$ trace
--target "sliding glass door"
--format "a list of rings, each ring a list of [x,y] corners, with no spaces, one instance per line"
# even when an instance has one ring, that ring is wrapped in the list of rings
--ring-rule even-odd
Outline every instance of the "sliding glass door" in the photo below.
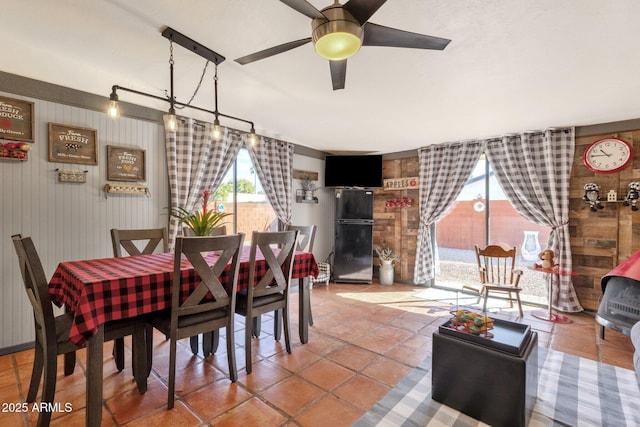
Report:
[[[530,222],[519,214],[507,199],[494,174],[488,161],[482,155],[454,205],[435,226],[435,246],[438,258],[434,286],[461,290],[463,285],[477,285],[479,281],[479,274],[473,245],[481,247],[496,243],[505,243],[509,246],[517,248],[518,257],[516,267],[524,272],[520,283],[523,288],[521,296],[523,300],[540,303],[544,303],[547,294],[542,275],[527,269],[538,261],[538,254],[545,247],[550,230],[546,227]]]

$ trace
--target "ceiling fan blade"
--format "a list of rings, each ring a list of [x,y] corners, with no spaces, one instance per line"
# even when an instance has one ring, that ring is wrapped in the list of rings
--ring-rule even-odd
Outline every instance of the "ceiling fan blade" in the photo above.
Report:
[[[317,18],[325,18],[319,10],[305,0],[279,0],[288,6],[312,19]]]
[[[375,46],[398,47],[424,49],[443,50],[449,44],[451,40],[432,36],[405,31],[367,22],[364,26],[364,35],[363,46]]]
[[[388,0],[350,0],[342,6],[347,10],[361,25],[368,21],[368,19]]]
[[[263,59],[272,56],[288,51],[305,44],[310,42],[312,40],[311,37],[298,40],[289,42],[279,45],[257,52],[253,53],[234,60],[242,65]]]
[[[333,91],[334,90],[344,89],[345,85],[346,75],[347,60],[346,59],[342,60],[334,61],[332,59],[330,62],[330,69],[333,87]]]

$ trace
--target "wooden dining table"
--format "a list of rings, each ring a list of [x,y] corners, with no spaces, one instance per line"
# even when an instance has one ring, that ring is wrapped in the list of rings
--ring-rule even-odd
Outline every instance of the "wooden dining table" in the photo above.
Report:
[[[174,254],[169,253],[61,262],[57,267],[49,283],[49,289],[52,300],[57,306],[63,306],[74,315],[69,340],[78,346],[87,345],[86,418],[87,427],[100,425],[102,413],[102,400],[104,325],[110,321],[140,316],[169,308],[171,304],[171,290],[174,271]],[[299,289],[299,334],[302,344],[308,342],[309,308],[309,276],[317,277],[319,269],[312,252],[295,252],[292,279],[302,279]],[[250,246],[243,246],[241,254],[237,287],[238,292],[249,287]],[[190,288],[199,283],[199,277],[189,262],[183,258],[181,269],[183,286],[181,290],[186,297]],[[258,250],[256,258],[256,284],[267,269],[266,262]],[[143,393],[146,385],[146,377],[144,386],[139,388]],[[213,263],[216,254],[210,254]]]

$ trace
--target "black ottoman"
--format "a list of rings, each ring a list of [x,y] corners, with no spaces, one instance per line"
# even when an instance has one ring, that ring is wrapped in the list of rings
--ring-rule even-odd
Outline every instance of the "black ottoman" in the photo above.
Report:
[[[433,332],[432,380],[432,395],[433,399],[476,419],[496,427],[503,426],[512,427],[527,426],[533,406],[537,398],[538,371],[537,333],[529,332],[524,340],[520,354],[514,354],[454,336]]]

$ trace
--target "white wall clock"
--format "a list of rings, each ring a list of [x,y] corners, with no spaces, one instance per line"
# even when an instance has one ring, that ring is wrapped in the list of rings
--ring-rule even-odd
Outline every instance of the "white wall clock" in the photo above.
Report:
[[[596,173],[605,174],[609,174],[618,172],[624,169],[632,163],[633,159],[633,148],[631,144],[621,139],[611,137],[598,140],[590,144],[586,149],[583,156],[583,162],[588,169]]]

